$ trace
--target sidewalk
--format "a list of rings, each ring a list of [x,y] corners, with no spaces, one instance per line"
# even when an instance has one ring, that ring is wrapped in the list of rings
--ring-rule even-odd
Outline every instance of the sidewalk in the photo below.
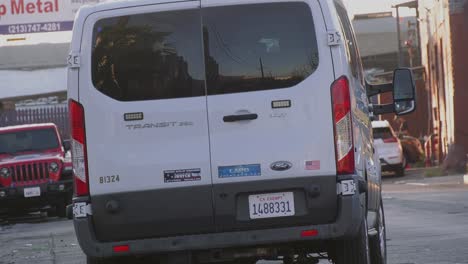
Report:
[[[411,169],[407,171],[407,176],[401,177],[383,176],[383,192],[397,192],[420,191],[435,191],[439,190],[443,191],[447,191],[447,189],[464,189],[468,190],[468,175],[463,175],[461,174],[457,175],[441,176],[429,177],[425,176],[426,169]]]

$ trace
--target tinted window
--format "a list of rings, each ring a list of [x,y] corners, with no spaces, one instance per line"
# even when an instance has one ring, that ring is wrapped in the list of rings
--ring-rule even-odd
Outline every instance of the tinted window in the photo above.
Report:
[[[208,94],[220,94],[245,92],[290,87],[299,83],[315,71],[318,66],[318,53],[316,36],[310,8],[304,3],[271,3],[267,4],[241,5],[208,8],[203,11],[205,55]]]
[[[94,39],[92,57],[92,78],[94,86],[103,93],[115,99],[124,101],[150,100],[200,96],[205,95],[204,80],[203,52],[202,48],[201,19],[199,10],[152,13],[104,19],[97,22],[94,29]]]
[[[393,133],[388,127],[383,127],[385,128],[373,128],[373,131],[374,139],[387,139],[395,137]]]
[[[12,133],[8,133],[0,134],[0,153],[5,153],[14,154],[19,152],[32,151],[38,151],[59,148],[59,144],[56,132],[53,128],[48,129],[33,130],[25,131],[21,131]]]

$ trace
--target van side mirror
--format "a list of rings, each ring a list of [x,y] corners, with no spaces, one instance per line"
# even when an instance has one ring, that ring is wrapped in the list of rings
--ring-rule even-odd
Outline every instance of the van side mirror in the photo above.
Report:
[[[393,83],[375,84],[366,83],[367,96],[370,97],[381,94],[391,92],[393,93],[393,104],[376,104],[370,105],[370,111],[375,115],[379,115],[391,113],[394,113],[398,115],[405,115],[415,111],[416,107],[415,85],[411,69],[400,68],[394,71]]]
[[[394,110],[395,114],[399,115],[403,115],[408,114],[414,112],[416,108],[415,91],[415,86],[412,73],[410,69],[398,69],[394,71],[393,88],[393,92]]]
[[[63,147],[65,151],[66,152],[70,151],[71,147],[71,143],[70,140],[63,140],[62,145],[63,143]]]

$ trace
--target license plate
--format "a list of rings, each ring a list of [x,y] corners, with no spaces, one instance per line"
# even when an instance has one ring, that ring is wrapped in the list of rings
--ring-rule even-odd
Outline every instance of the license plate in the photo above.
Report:
[[[41,192],[40,187],[33,187],[31,188],[24,188],[24,197],[28,198],[33,197],[37,197],[41,195]]]
[[[248,197],[249,203],[249,210],[250,218],[253,219],[271,218],[280,217],[291,216],[295,215],[294,196],[292,192],[285,192],[283,193],[279,193],[261,194],[251,195]]]

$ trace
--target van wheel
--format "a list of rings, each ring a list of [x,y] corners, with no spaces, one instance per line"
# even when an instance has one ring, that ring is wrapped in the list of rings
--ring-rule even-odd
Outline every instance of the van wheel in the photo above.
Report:
[[[373,264],[387,264],[386,235],[386,230],[385,219],[383,203],[381,199],[379,212],[377,217],[378,221],[377,226],[377,235],[369,238],[370,256]]]
[[[334,256],[333,260],[335,264],[370,264],[369,240],[368,233],[367,219],[364,217],[357,235],[354,238],[337,241],[335,245]]]

